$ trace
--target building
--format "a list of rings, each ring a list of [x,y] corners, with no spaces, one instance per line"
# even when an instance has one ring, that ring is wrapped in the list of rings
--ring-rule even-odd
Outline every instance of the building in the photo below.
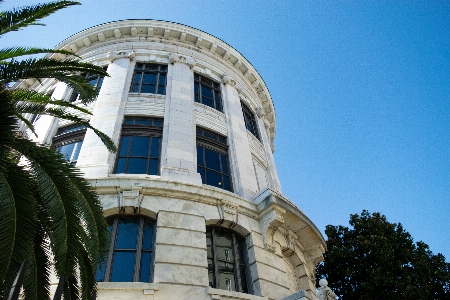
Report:
[[[73,51],[84,60],[106,68],[111,77],[101,78],[85,74],[98,89],[98,98],[86,108],[92,112],[91,124],[111,137],[119,147],[117,153],[109,153],[95,133],[45,115],[35,122],[39,142],[51,145],[64,154],[68,161],[80,168],[100,196],[112,235],[110,256],[97,275],[99,283],[98,299],[316,299],[314,267],[324,257],[325,243],[321,233],[302,211],[283,195],[272,154],[276,129],[274,107],[267,87],[255,68],[237,51],[221,40],[197,29],[175,23],[151,20],[125,20],[95,26],[74,35],[60,43],[56,48]],[[40,83],[31,81],[21,83],[32,88],[50,93],[56,98],[78,103],[78,95],[64,84],[49,79]]]

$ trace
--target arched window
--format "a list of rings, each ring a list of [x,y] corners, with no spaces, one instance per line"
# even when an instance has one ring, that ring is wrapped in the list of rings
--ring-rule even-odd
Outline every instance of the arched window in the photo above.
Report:
[[[206,233],[209,285],[214,288],[245,293],[251,293],[250,284],[251,284],[250,273],[247,267],[246,258],[246,244],[245,239],[236,233],[216,226],[207,227]]]
[[[83,143],[84,138],[86,131],[86,127],[82,125],[74,124],[65,126],[58,129],[56,134],[52,141],[54,149],[58,152],[62,154],[67,161],[73,166],[75,166],[77,162],[81,147]]]
[[[110,252],[106,261],[97,271],[96,280],[100,282],[150,282],[153,280],[152,269],[154,242],[154,223],[150,220],[142,216],[130,216],[122,215],[109,219],[109,228],[111,235],[111,239]]]

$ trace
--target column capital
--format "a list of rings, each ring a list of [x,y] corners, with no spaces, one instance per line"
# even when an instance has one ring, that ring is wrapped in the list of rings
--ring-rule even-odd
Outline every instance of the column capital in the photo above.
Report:
[[[182,63],[188,65],[191,69],[196,65],[196,61],[194,58],[187,56],[175,53],[171,53],[169,56],[169,60],[171,64],[176,63],[174,62]]]
[[[108,59],[112,62],[115,60],[125,58],[129,58],[127,59],[133,60],[136,54],[134,50],[130,50],[128,51],[111,51],[107,53],[107,59]]]

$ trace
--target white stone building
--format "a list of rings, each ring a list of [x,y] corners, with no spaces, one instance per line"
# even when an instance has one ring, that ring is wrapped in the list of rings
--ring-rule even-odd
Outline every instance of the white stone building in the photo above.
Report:
[[[106,68],[111,77],[101,78],[90,76],[91,83],[98,87],[98,97],[88,108],[92,113],[91,124],[111,137],[120,151],[110,154],[93,132],[50,117],[42,117],[35,122],[39,142],[53,145],[82,170],[99,195],[112,232],[112,245],[107,262],[97,275],[99,283],[98,299],[316,299],[314,267],[321,259],[326,244],[320,232],[306,215],[282,193],[273,157],[275,130],[275,113],[270,94],[263,80],[253,66],[237,51],[219,39],[199,30],[175,23],[150,20],[126,20],[96,26],[71,36],[55,48],[72,50],[84,60]],[[70,88],[53,80],[46,80],[40,83],[31,80],[21,83],[29,88],[52,93],[53,97],[77,103],[77,96]]]

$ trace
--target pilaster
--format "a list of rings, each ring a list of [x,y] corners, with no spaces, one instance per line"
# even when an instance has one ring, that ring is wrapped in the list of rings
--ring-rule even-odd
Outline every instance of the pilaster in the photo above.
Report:
[[[163,138],[161,160],[161,179],[168,180],[198,185],[202,184],[201,178],[196,169],[196,147],[194,113],[193,80],[193,73],[191,69],[195,64],[195,60],[189,57],[173,53],[169,57],[170,63],[167,90],[167,98],[165,109]]]
[[[129,89],[129,76],[131,76],[133,66],[130,62],[134,57],[134,51],[117,51],[108,53],[107,57],[111,62],[108,66],[107,71],[111,77],[105,77],[103,83],[102,87],[96,101],[92,117],[90,121],[93,126],[112,138],[115,144],[118,145],[120,136],[124,110]],[[95,133],[91,130],[87,130],[81,151],[79,156],[77,165],[84,173],[86,178],[92,178],[107,177],[114,164],[114,154],[109,152]]]
[[[228,76],[224,76],[222,92],[224,105],[224,111],[228,120],[228,130],[229,134],[228,138],[228,142],[230,146],[230,154],[231,168],[233,172],[233,176],[235,193],[244,198],[251,200],[253,196],[253,194],[257,192],[257,184],[253,164],[250,147],[247,135],[247,130],[245,126],[238,90],[242,89],[239,84],[238,84]]]

